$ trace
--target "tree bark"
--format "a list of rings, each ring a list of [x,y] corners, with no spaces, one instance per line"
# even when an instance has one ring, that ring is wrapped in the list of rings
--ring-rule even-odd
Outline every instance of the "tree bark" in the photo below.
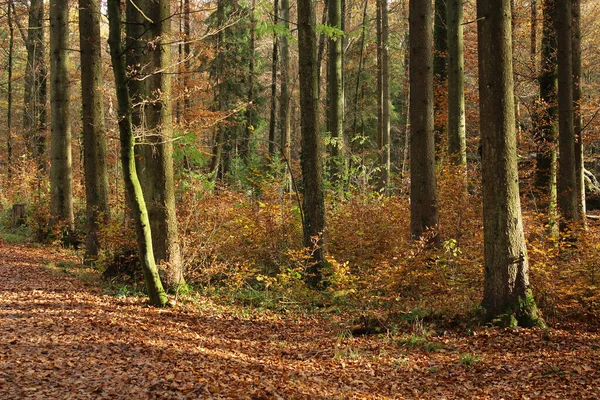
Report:
[[[306,282],[313,287],[318,286],[322,280],[322,271],[325,261],[325,217],[323,175],[322,152],[323,146],[318,126],[318,74],[316,28],[316,22],[314,4],[313,0],[298,0],[298,39],[299,53],[303,55],[299,59],[301,124],[302,144],[301,164],[304,188],[303,205],[304,220],[303,222],[304,244],[311,252],[311,264],[307,271]]]
[[[331,136],[331,143],[330,150],[331,154],[330,171],[330,179],[335,186],[339,186],[343,181],[344,177],[344,167],[345,161],[343,157],[344,149],[344,138],[343,134],[344,118],[344,100],[343,67],[342,59],[343,51],[343,31],[341,35],[334,35],[329,38],[329,54],[327,68],[327,86],[328,90],[327,109],[327,130]],[[342,7],[341,0],[329,0],[328,11],[328,21],[330,26],[341,31],[342,27]]]
[[[271,76],[271,93],[270,116],[269,124],[268,149],[268,155],[273,156],[275,151],[277,120],[277,73],[279,60],[278,55],[279,38],[277,33],[273,33],[272,61]],[[274,24],[279,23],[279,0],[274,0]]]
[[[24,83],[24,128],[27,148],[29,153],[37,162],[38,171],[45,171],[45,164],[44,155],[46,147],[46,140],[45,136],[46,128],[47,70],[45,61],[44,20],[44,5],[42,0],[30,0],[29,17],[26,46],[27,50],[27,60]]]
[[[249,162],[251,145],[250,144],[256,123],[256,111],[254,108],[255,86],[256,38],[256,23],[255,14],[256,0],[252,0],[250,13],[249,42],[249,51],[250,49],[248,76],[248,102],[245,115],[246,123],[244,134],[240,148],[240,155],[245,163]]]
[[[433,10],[430,1],[414,0],[409,0],[410,62],[409,72],[410,80],[410,103],[411,147],[410,151],[411,167],[411,235],[413,239],[419,239],[430,229],[436,229],[438,224],[437,196],[436,191],[433,96],[433,56],[432,52],[433,30]]]
[[[109,28],[109,41],[118,102],[118,116],[121,146],[121,158],[126,189],[129,194],[130,204],[136,228],[136,233],[139,254],[143,269],[144,276],[151,304],[157,306],[164,306],[167,302],[167,297],[163,288],[155,262],[152,245],[152,236],[149,219],[140,183],[137,175],[134,150],[135,141],[133,132],[131,111],[132,107],[128,91],[125,58],[121,43],[121,30],[120,25],[121,21],[120,0],[108,0]]]
[[[572,19],[573,23],[572,32],[572,51],[573,73],[573,96],[574,118],[575,150],[577,206],[577,212],[582,223],[586,221],[585,187],[584,172],[585,168],[584,163],[583,125],[581,109],[582,95],[581,81],[582,65],[581,38],[580,18],[581,10],[580,0],[572,0]]]
[[[535,124],[536,131],[535,136],[537,144],[536,165],[536,186],[539,193],[539,203],[542,209],[548,216],[551,226],[556,223],[556,214],[557,192],[556,188],[557,166],[557,140],[558,136],[557,125],[558,110],[557,105],[558,82],[557,77],[557,37],[554,25],[556,10],[555,0],[543,0],[543,20],[541,52],[541,68],[539,77],[540,97],[539,109],[536,113]]]
[[[479,69],[480,118],[482,141],[482,172],[483,194],[485,283],[483,304],[487,320],[504,325],[538,326],[543,325],[529,286],[529,266],[521,215],[518,180],[512,64],[512,53],[510,0],[477,0]]]
[[[70,90],[68,64],[68,39],[69,35],[68,18],[68,0],[51,0],[50,5],[50,74],[51,84],[50,88],[52,117],[51,122],[51,191],[50,210],[54,223],[62,222],[67,224],[70,230],[74,230],[74,222],[72,188],[71,122],[69,109],[70,97]]]
[[[8,67],[7,76],[8,74],[7,91],[7,155],[8,177],[12,177],[12,154],[13,150],[12,135],[12,105],[13,91],[12,87],[13,65],[14,30],[12,15],[13,17],[12,7],[12,0],[8,0],[7,7],[7,19],[9,31]]]
[[[290,30],[289,20],[290,16],[289,11],[290,7],[289,0],[281,0],[281,13],[280,20],[285,28],[285,32],[280,36],[281,50],[281,78],[280,111],[281,149],[282,154],[285,159],[289,161],[291,154],[291,133],[290,110],[290,60],[288,35],[290,35]]]
[[[559,159],[558,182],[558,203],[561,214],[561,228],[567,228],[570,224],[579,219],[577,194],[575,148],[573,93],[572,33],[571,0],[556,0],[557,9],[555,26],[557,30],[558,44],[558,90],[559,124]]]
[[[152,231],[153,250],[157,262],[161,267],[162,278],[167,290],[177,290],[184,282],[182,267],[181,251],[178,236],[175,202],[173,168],[171,81],[170,72],[171,63],[170,24],[170,2],[166,0],[144,0],[136,2],[136,7],[127,7],[128,25],[139,25],[131,28],[133,36],[128,34],[129,39],[139,38],[137,42],[132,44],[135,50],[134,68],[140,68],[136,73],[137,82],[131,82],[129,88],[134,90],[138,102],[143,102],[145,107],[135,110],[139,115],[134,121],[143,133],[143,143],[139,145],[137,161],[138,168]]]
[[[447,0],[448,67],[448,153],[451,160],[456,166],[466,167],[466,130],[465,113],[464,90],[464,60],[463,37],[463,0]]]
[[[79,0],[81,68],[82,110],[84,157],[84,165],[86,196],[86,261],[93,262],[99,255],[99,233],[102,222],[106,221],[109,217],[108,195],[109,191],[106,161],[106,133],[104,123],[104,116],[102,66],[100,24],[101,13],[99,0]]]

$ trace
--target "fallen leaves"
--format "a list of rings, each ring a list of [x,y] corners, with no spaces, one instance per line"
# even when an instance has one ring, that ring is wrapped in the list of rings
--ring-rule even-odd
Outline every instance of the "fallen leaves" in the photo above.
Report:
[[[410,346],[398,336],[340,337],[330,321],[313,316],[294,319],[270,313],[257,314],[245,319],[221,308],[180,306],[170,309],[156,309],[147,306],[143,299],[115,299],[86,286],[69,275],[53,273],[40,267],[51,256],[42,249],[4,245],[0,250],[0,398],[135,399],[188,399],[192,398],[265,399],[504,398],[597,398],[600,394],[600,360],[595,356],[600,346],[599,333],[569,328],[548,331],[481,329],[469,337],[454,331],[431,339],[437,346]]]

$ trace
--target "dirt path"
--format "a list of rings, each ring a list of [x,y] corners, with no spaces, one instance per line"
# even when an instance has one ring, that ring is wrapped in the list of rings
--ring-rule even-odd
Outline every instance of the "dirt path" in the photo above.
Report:
[[[448,334],[430,339],[429,344],[412,343],[407,335],[382,338],[344,338],[328,322],[316,319],[284,320],[270,313],[242,319],[231,311],[217,312],[207,304],[192,308],[156,309],[147,307],[141,299],[123,299],[102,295],[98,289],[89,288],[68,275],[42,268],[53,257],[41,249],[3,245],[0,249],[0,399],[176,399],[215,398],[238,399],[455,398],[600,398],[600,339],[597,333],[572,333],[560,330],[548,332],[521,330],[510,331],[482,330],[468,338]]]

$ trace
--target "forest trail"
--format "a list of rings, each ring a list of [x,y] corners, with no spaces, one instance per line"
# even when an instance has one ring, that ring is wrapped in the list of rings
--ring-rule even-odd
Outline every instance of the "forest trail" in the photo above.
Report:
[[[424,343],[405,335],[354,338],[339,334],[331,321],[309,316],[292,318],[270,313],[256,313],[250,317],[208,304],[160,309],[148,307],[143,299],[117,298],[102,294],[101,290],[60,271],[41,267],[51,262],[59,263],[61,255],[39,248],[3,244],[0,248],[0,399],[167,399],[222,398],[226,399],[467,398],[597,398],[600,394],[600,339],[598,334],[584,331],[494,330],[482,328],[470,337],[449,333],[431,337]]]

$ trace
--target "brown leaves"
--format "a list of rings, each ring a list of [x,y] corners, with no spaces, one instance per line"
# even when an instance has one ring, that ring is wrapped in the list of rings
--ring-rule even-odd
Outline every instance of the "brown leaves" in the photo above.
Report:
[[[479,330],[468,336],[452,333],[416,337],[417,331],[356,338],[337,334],[330,321],[309,315],[296,319],[272,313],[256,313],[249,317],[238,309],[217,307],[205,299],[199,300],[199,306],[184,305],[162,310],[147,307],[143,299],[109,297],[87,289],[70,275],[39,268],[51,255],[43,250],[9,246],[0,252],[0,398],[145,399],[221,398],[226,399],[286,399],[481,398],[595,398],[600,384],[600,361],[594,357],[600,347],[599,334],[574,330]]]

